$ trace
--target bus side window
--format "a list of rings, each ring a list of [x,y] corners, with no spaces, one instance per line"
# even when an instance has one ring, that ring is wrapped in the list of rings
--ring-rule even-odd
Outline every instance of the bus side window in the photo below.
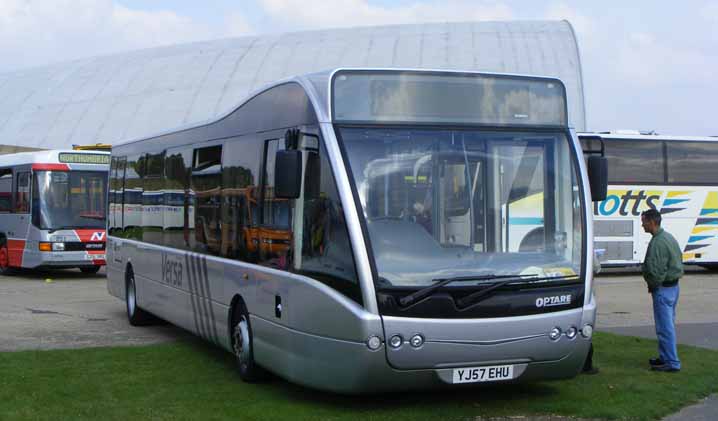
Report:
[[[233,258],[247,262],[256,263],[259,256],[259,202],[260,167],[264,143],[253,135],[249,135],[229,140],[225,145],[223,156],[222,183],[222,217],[223,223],[221,252],[222,256]]]
[[[123,232],[123,238],[138,239],[142,239],[142,180],[145,170],[145,158],[138,156],[131,156],[127,158],[125,170],[125,177],[123,195],[123,214],[122,218]]]
[[[163,241],[164,246],[188,250],[192,250],[194,246],[194,208],[194,194],[190,189],[190,175],[192,164],[192,148],[184,148],[167,150],[165,155],[164,174],[164,190]]]
[[[274,197],[275,161],[277,150],[284,150],[284,139],[272,139],[266,141],[264,165],[265,170],[262,197],[262,220],[259,232],[259,240],[260,264],[284,270],[289,269],[289,251],[292,239],[292,227],[291,216],[293,208],[293,200]]]
[[[216,255],[220,254],[220,244],[222,225],[220,218],[221,180],[222,162],[221,164],[222,144],[194,149],[191,179],[192,189],[195,193],[195,238],[197,251],[210,253]]]
[[[8,213],[12,210],[11,206],[12,198],[12,169],[2,169],[0,172],[0,213]]]
[[[14,213],[29,213],[30,209],[30,203],[29,205],[30,195],[30,173],[26,171],[24,172],[18,172],[16,175],[16,187],[15,206]]]
[[[142,208],[142,221],[143,241],[153,244],[162,244],[163,226],[163,212],[164,202],[163,181],[164,152],[160,153],[146,155],[146,167],[143,179]]]
[[[109,231],[107,235],[120,236],[122,231],[122,213],[124,173],[125,157],[112,156],[109,177],[108,210],[108,225]],[[35,193],[33,190],[33,201],[35,197]],[[35,212],[33,212],[33,218],[36,217]],[[39,214],[37,224],[39,225]]]
[[[633,183],[638,184],[642,183],[661,184],[666,183],[665,163],[663,152],[663,142],[658,140],[639,141],[612,139],[605,141],[606,157],[608,161],[608,168],[609,184],[628,184]]]
[[[320,281],[360,304],[363,304],[350,240],[343,209],[325,147],[322,142],[319,150],[308,151],[304,175],[303,217],[301,233],[301,258],[294,261],[295,271]]]

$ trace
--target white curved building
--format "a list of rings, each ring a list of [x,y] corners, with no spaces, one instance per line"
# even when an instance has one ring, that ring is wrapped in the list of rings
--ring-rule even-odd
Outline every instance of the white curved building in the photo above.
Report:
[[[26,148],[66,148],[73,144],[117,143],[218,116],[236,105],[249,94],[266,83],[290,76],[342,66],[355,66],[452,69],[560,77],[566,86],[569,102],[569,121],[576,130],[585,130],[585,113],[580,58],[574,30],[567,21],[521,21],[515,22],[476,22],[385,26],[337,29],[238,38],[162,47],[68,62],[45,67],[0,74],[0,152],[10,152]]]

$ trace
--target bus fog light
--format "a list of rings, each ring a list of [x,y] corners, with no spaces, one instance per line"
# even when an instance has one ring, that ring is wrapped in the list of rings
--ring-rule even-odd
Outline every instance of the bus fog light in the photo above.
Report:
[[[576,336],[578,331],[577,331],[576,327],[572,326],[566,331],[566,335],[568,339],[574,339]]]
[[[555,327],[550,331],[549,336],[551,340],[558,340],[561,335],[561,329],[557,327]]]
[[[389,345],[393,348],[395,349],[400,348],[403,342],[403,338],[399,335],[395,335],[390,338],[390,340]]]
[[[65,244],[61,242],[54,242],[56,243],[52,243],[52,251],[64,251],[65,249]]]
[[[589,339],[592,337],[592,333],[593,329],[592,326],[587,324],[588,325],[585,325],[581,331],[582,336],[585,338]]]
[[[415,335],[411,337],[410,342],[411,346],[415,348],[417,348],[423,345],[424,341],[424,337],[423,336],[419,334],[415,334]]]
[[[372,336],[366,341],[367,347],[371,350],[376,350],[380,348],[381,346],[381,339],[377,336]]]

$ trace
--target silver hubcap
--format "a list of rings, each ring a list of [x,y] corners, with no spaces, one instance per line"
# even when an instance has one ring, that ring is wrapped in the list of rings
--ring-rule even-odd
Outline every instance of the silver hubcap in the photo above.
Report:
[[[250,350],[250,346],[248,325],[243,316],[234,328],[234,351],[237,358],[241,364],[246,364],[249,362]]]
[[[133,317],[135,310],[135,289],[133,280],[130,280],[127,293],[128,295],[127,299],[128,307],[128,311],[131,317],[132,315]]]

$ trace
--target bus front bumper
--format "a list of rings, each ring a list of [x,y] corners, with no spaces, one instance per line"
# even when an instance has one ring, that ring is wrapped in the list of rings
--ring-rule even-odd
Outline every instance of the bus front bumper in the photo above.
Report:
[[[518,383],[530,381],[570,378],[579,374],[585,362],[592,340],[579,335],[572,342],[569,352],[554,360],[495,361],[437,368],[411,369],[398,369],[390,365],[387,356],[387,346],[384,342],[379,349],[372,351],[365,344],[310,335],[280,326],[257,317],[252,317],[254,335],[255,358],[259,364],[290,381],[318,389],[347,394],[355,394],[438,388],[453,388],[504,383]],[[511,365],[514,374],[510,380],[454,384],[454,370],[486,366],[500,366]],[[267,341],[259,339],[264,337],[278,339]]]
[[[97,252],[88,253],[87,251],[67,251],[47,252],[31,251],[25,250],[23,258],[23,267],[30,268],[48,267],[57,268],[68,268],[83,267],[104,266],[106,263],[106,255],[104,249],[101,253]]]

